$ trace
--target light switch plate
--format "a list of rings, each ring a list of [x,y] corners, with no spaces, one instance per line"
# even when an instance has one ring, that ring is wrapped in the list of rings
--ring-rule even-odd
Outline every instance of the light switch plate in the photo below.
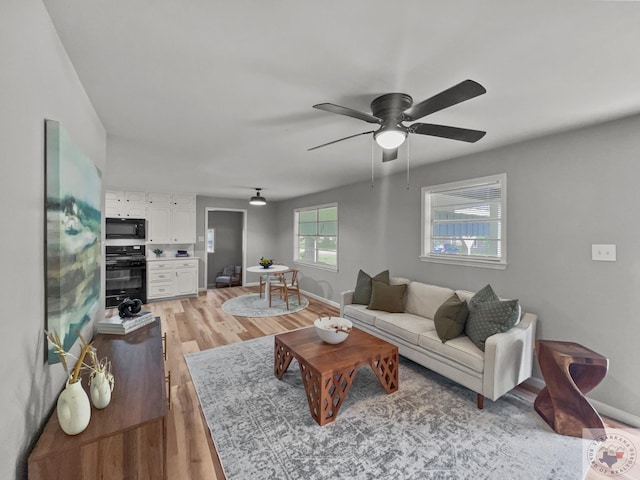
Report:
[[[592,244],[592,260],[597,261],[616,261],[616,244]]]

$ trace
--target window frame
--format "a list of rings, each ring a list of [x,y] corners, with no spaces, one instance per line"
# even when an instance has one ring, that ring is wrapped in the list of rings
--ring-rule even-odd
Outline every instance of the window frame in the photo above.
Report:
[[[421,189],[421,250],[420,257],[421,261],[442,264],[457,265],[504,270],[508,267],[507,256],[507,177],[506,173],[435,185],[426,186]],[[467,187],[472,187],[484,185],[498,182],[500,186],[500,203],[501,207],[500,226],[500,250],[501,254],[499,258],[482,258],[464,255],[440,255],[432,252],[432,236],[433,230],[431,220],[431,194],[438,194]]]
[[[337,272],[339,267],[339,206],[337,202],[332,203],[296,208],[294,209],[293,222],[293,261],[298,264],[314,268],[335,272]],[[332,208],[336,207],[336,264],[335,266],[324,263],[320,263],[315,261],[310,262],[299,258],[299,216],[301,212],[318,211],[327,208]],[[325,236],[327,235],[317,235],[316,233],[315,237]]]

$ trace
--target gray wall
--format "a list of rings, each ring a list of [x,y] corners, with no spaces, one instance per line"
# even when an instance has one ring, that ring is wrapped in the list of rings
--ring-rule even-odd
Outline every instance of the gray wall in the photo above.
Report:
[[[280,203],[278,207],[278,256],[291,262],[293,249],[292,228],[294,208],[334,202],[339,202],[339,269],[337,273],[301,266],[301,288],[337,302],[341,291],[353,288],[359,268],[373,275],[388,267],[393,276],[403,276],[430,283],[475,291],[489,282],[502,297],[519,298],[524,309],[539,315],[538,338],[578,342],[608,357],[611,366],[606,379],[590,395],[594,399],[635,416],[640,416],[640,376],[636,373],[640,362],[640,326],[636,301],[640,286],[640,222],[637,190],[640,177],[640,115],[630,118],[542,138],[413,170],[411,174],[411,188],[406,190],[406,174],[376,180],[372,190],[370,181]],[[420,262],[421,187],[494,174],[507,172],[508,267],[505,271]],[[591,244],[609,243],[617,245],[617,263],[591,261]],[[414,156],[428,150],[429,140],[419,140],[411,145]],[[367,163],[366,158],[348,160]]]
[[[249,199],[253,192],[247,190],[247,200],[217,198],[199,195],[196,198],[196,230],[197,242],[195,246],[195,254],[199,259],[199,289],[206,289],[205,258],[206,254],[206,209],[211,208],[245,210],[247,219],[246,241],[246,265],[244,265],[243,280],[246,283],[258,282],[259,274],[246,273],[246,267],[258,264],[259,259],[263,256],[274,257],[277,250],[276,246],[277,230],[276,218],[277,208],[273,201],[264,206],[255,206],[249,205]]]
[[[26,478],[26,457],[57,397],[64,384],[65,374],[61,364],[49,366],[45,359],[44,263],[44,118],[58,120],[74,141],[104,172],[106,153],[106,134],[61,44],[41,0],[3,0],[0,4],[0,70],[0,152],[3,169],[0,185],[3,230],[0,236],[0,248],[4,255],[1,278],[2,308],[0,362],[3,391],[0,402],[0,479]],[[93,333],[85,331],[90,338]]]
[[[214,241],[214,253],[207,253],[208,258],[207,269],[207,286],[215,287],[215,280],[217,273],[222,271],[226,266],[233,265],[242,265],[243,233],[243,212],[229,211],[209,211],[208,216],[208,228],[215,228]]]

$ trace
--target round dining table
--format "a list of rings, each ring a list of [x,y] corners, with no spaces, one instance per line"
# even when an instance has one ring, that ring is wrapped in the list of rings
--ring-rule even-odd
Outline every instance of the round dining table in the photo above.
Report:
[[[260,265],[251,266],[246,268],[246,272],[257,273],[265,276],[265,297],[268,305],[268,301],[270,294],[270,283],[271,277],[275,274],[285,272],[291,269],[287,265],[274,264],[267,268],[265,268]]]

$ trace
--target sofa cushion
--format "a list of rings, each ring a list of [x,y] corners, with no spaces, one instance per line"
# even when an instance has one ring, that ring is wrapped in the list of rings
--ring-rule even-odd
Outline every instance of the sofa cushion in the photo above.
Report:
[[[466,300],[468,306],[471,299],[475,295],[474,292],[467,291],[465,290],[456,290],[455,292],[458,297],[462,300]],[[516,325],[520,322],[522,315],[522,311],[521,306],[518,302],[518,308],[519,312],[518,315],[518,319],[516,323]],[[500,300],[510,300],[505,298],[504,298],[500,298]]]
[[[454,292],[453,290],[448,288],[426,284],[419,282],[411,282],[408,287],[405,310],[406,312],[432,319],[434,318],[435,313],[442,303],[448,299]]]
[[[484,352],[485,346],[485,342],[488,337],[497,333],[505,332],[513,327],[519,321],[520,309],[517,300],[499,300],[489,285],[488,285],[475,294],[469,302],[469,315],[465,329],[465,332],[472,342]]]
[[[381,310],[394,313],[400,313],[404,311],[404,299],[407,286],[405,285],[389,285],[383,282],[372,280],[372,287],[371,300],[367,308],[373,310]]]
[[[419,335],[427,331],[434,330],[435,328],[433,321],[424,317],[406,313],[380,313],[375,320],[375,326],[381,330],[401,338],[413,344],[417,344]]]
[[[372,277],[362,270],[359,270],[355,289],[353,297],[353,303],[368,305],[370,302],[372,289]],[[380,281],[389,284],[389,271],[386,270],[376,275],[373,280]]]
[[[461,300],[455,293],[450,297],[439,307],[434,316],[434,322],[437,334],[443,343],[459,336],[464,332],[468,314],[467,301]]]
[[[411,280],[407,278],[401,277],[390,277],[389,282],[390,285],[409,285],[411,282]]]
[[[418,345],[432,352],[436,353],[449,360],[463,365],[477,372],[484,373],[484,353],[475,345],[471,341],[469,337],[462,335],[443,343],[435,330],[422,333],[419,337]]]
[[[369,325],[374,326],[375,322],[376,315],[383,313],[378,311],[372,310],[368,310],[367,306],[358,304],[353,304],[349,305],[344,305],[344,316],[357,320]]]

